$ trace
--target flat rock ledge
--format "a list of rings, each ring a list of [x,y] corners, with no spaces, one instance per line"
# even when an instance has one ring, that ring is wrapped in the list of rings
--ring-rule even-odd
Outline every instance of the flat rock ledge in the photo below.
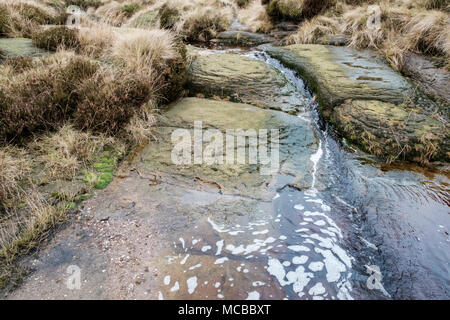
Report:
[[[389,161],[406,160],[427,164],[431,161],[450,162],[450,132],[447,124],[436,111],[436,103],[423,94],[409,81],[393,70],[383,61],[370,52],[360,51],[345,47],[318,45],[294,45],[283,47],[261,46],[270,55],[295,70],[306,79],[311,89],[318,97],[320,113],[325,120],[332,124],[338,134],[366,152]]]

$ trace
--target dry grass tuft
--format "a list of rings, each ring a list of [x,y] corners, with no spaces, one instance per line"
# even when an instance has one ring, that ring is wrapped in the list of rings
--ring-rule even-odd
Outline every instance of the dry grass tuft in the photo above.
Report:
[[[70,180],[83,168],[92,164],[106,145],[112,146],[120,143],[114,138],[101,134],[95,135],[91,133],[78,131],[71,125],[66,124],[60,128],[57,132],[48,135],[34,142],[35,149],[37,149],[41,155],[39,160],[43,162],[46,169],[48,170],[50,178],[54,179],[61,178]]]
[[[281,19],[294,21],[298,22],[304,19],[312,18],[334,4],[334,0],[325,0],[321,1],[313,0],[270,0],[267,7],[267,11],[269,16],[274,20],[279,20]]]
[[[238,11],[238,19],[240,23],[249,27],[252,32],[259,32],[268,33],[273,27],[269,17],[265,8],[262,4],[262,0],[254,0],[248,4],[245,8]]]
[[[116,37],[112,29],[109,25],[101,24],[95,24],[91,27],[86,27],[80,28],[79,33],[78,31],[79,48],[78,52],[83,55],[94,57],[99,57],[109,49],[112,45]]]
[[[77,91],[82,82],[96,74],[98,66],[87,59],[70,53],[62,52],[47,59],[41,60],[38,66],[19,74],[14,75],[9,81],[0,83],[0,119],[2,119],[2,125],[0,129],[0,137],[11,139],[43,130],[53,129],[73,114],[81,98]]]
[[[135,115],[133,117],[125,128],[125,130],[127,133],[127,138],[135,145],[141,145],[147,143],[151,140],[155,140],[154,132],[157,121],[157,116],[156,109],[154,103],[149,103],[148,105],[144,105],[139,112]]]
[[[0,211],[7,206],[10,206],[5,202],[17,199],[20,193],[20,183],[30,172],[31,168],[30,161],[26,156],[24,151],[13,147],[6,146],[0,149]]]
[[[32,38],[34,43],[37,47],[52,51],[60,49],[66,50],[67,49],[79,49],[80,45],[80,41],[78,37],[78,30],[74,29],[70,29],[65,26],[57,26],[59,27],[54,27],[34,33]]]
[[[447,12],[435,10],[425,10],[423,4],[406,0],[400,3],[385,0],[375,6],[368,2],[355,3],[351,1],[355,6],[348,5],[343,2],[339,2],[332,8],[320,15],[303,23],[296,34],[290,37],[290,43],[314,43],[318,37],[328,34],[345,34],[350,40],[350,46],[357,48],[372,48],[381,51],[393,67],[398,70],[402,70],[403,56],[405,52],[416,52],[425,54],[443,56],[450,62],[450,18]],[[368,28],[367,21],[376,9],[381,13],[380,28]]]
[[[142,73],[149,77],[153,77],[155,66],[166,60],[173,59],[178,55],[175,49],[175,37],[173,33],[167,30],[156,29],[152,30],[142,30],[136,29],[126,34],[119,36],[116,42],[112,45],[111,55],[113,59],[118,61],[123,64],[132,72]]]

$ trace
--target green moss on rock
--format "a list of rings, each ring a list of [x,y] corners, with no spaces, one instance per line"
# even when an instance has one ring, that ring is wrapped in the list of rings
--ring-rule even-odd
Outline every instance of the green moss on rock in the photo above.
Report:
[[[336,130],[340,135],[367,152],[391,161],[398,159],[410,160],[425,163],[432,160],[449,161],[448,127],[424,111],[435,106],[434,102],[417,92],[413,85],[385,63],[368,52],[355,50],[350,48],[318,45],[293,45],[281,48],[265,47],[268,53],[296,71],[305,78],[312,91],[318,96],[320,112],[324,119],[333,123]]]

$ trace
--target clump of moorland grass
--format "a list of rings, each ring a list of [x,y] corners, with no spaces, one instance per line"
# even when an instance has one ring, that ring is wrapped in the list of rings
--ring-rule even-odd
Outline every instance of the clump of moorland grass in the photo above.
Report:
[[[85,58],[71,54],[62,53],[43,61],[42,65],[16,75],[6,82],[0,84],[0,119],[2,119],[2,125],[0,129],[0,137],[14,139],[22,135],[28,135],[37,131],[54,129],[75,111],[81,98],[77,91],[83,81],[92,77],[98,69],[98,65]]]
[[[240,23],[250,27],[252,32],[257,32],[268,33],[273,27],[273,26],[265,8],[262,4],[261,0],[254,0],[248,4],[245,8],[238,11],[238,19]]]
[[[203,41],[207,41],[215,37],[218,33],[227,29],[230,24],[230,20],[225,16],[223,16],[214,9],[206,7],[201,9],[198,11],[194,11],[186,15],[182,24],[179,24],[178,30],[184,35],[185,39],[192,41],[198,40]]]
[[[36,30],[38,30],[40,25],[51,24],[57,25],[66,23],[67,14],[62,9],[58,9],[44,3],[32,0],[4,0],[0,5],[0,35],[11,37],[31,37]]]
[[[12,203],[17,199],[20,193],[20,183],[30,172],[31,168],[30,161],[26,156],[23,150],[7,146],[0,148],[0,215],[5,208],[11,207]]]
[[[349,6],[341,2],[337,3],[335,7],[314,18],[302,23],[296,34],[289,38],[290,43],[314,43],[319,37],[329,34],[345,34],[349,39],[349,45],[356,48],[372,48],[382,52],[393,68],[401,71],[403,64],[403,55],[407,52],[416,52],[424,54],[442,56],[450,61],[450,20],[446,12],[433,10],[425,10],[415,5],[410,8],[396,5],[391,2],[379,2],[379,10],[381,14],[381,28],[367,28],[367,21],[375,8],[366,3],[359,6]]]
[[[141,5],[137,3],[130,3],[132,4],[127,4],[122,7],[122,9],[125,13],[127,17],[130,17],[140,9],[141,9]]]
[[[267,11],[269,16],[274,20],[288,20],[298,22],[304,19],[312,18],[320,13],[334,4],[334,0],[326,0],[322,1],[310,0],[270,0],[267,6]]]
[[[65,4],[65,6],[75,5],[79,7],[84,10],[86,10],[89,8],[94,8],[96,9],[102,5],[102,1],[98,0],[64,0]]]
[[[68,49],[78,49],[80,46],[80,41],[78,37],[78,29],[71,29],[65,26],[59,26],[57,27],[52,27],[41,31],[34,34],[32,38],[34,43],[37,47],[42,48],[48,50],[55,51],[59,48]]]
[[[135,30],[123,36],[119,36],[117,40],[113,45],[111,51],[111,58],[119,64],[124,66],[131,73],[148,79],[147,82],[153,84],[153,90],[159,92],[164,92],[163,98],[167,101],[172,101],[179,95],[186,81],[186,49],[183,43],[177,39],[173,33],[167,30]]]
[[[94,134],[77,130],[70,124],[64,124],[57,132],[49,134],[41,138],[34,142],[34,147],[40,155],[38,159],[43,163],[45,168],[48,170],[48,174],[51,179],[56,179],[60,178],[70,180],[74,178],[81,169],[93,164],[97,159],[99,153],[107,146],[115,147],[119,150],[124,150],[121,142],[114,138],[106,135],[102,133],[98,134]]]
[[[126,22],[134,13],[138,11],[142,7],[138,3],[131,1],[122,2],[114,1],[110,2],[98,7],[95,12],[96,15],[102,18],[103,22],[110,24],[114,26],[120,26]]]
[[[9,25],[9,20],[10,18],[8,12],[6,8],[7,7],[2,4],[0,4],[0,36],[4,36],[8,34],[10,30]]]
[[[423,0],[421,1],[420,1],[422,6],[429,10],[444,10],[448,12],[450,12],[450,4],[448,0]]]
[[[79,103],[76,110],[73,115],[75,123],[78,128],[85,129],[112,134],[118,133],[126,122],[132,117],[142,104],[146,103],[152,96],[153,90],[151,79],[141,75],[133,75],[120,70],[118,71],[105,71],[85,81],[78,91],[82,99]]]
[[[169,3],[164,3],[161,7],[158,12],[158,15],[160,23],[160,27],[166,29],[170,29],[174,27],[175,25],[179,20],[181,15],[179,11],[176,7],[172,7]]]
[[[91,27],[87,28],[84,27],[78,30],[78,35],[79,45],[78,52],[83,55],[94,57],[96,58],[100,56],[111,47],[116,37],[111,27],[107,25],[101,24],[96,24]]]
[[[12,71],[16,73],[20,73],[30,69],[33,67],[33,59],[30,57],[18,57],[16,58],[10,58],[5,60],[4,65],[5,67],[9,67],[13,70]]]
[[[152,101],[150,103],[143,105],[139,111],[133,116],[125,128],[127,135],[127,139],[135,145],[141,145],[149,142],[150,140],[155,139],[154,133],[157,120],[156,107]]]

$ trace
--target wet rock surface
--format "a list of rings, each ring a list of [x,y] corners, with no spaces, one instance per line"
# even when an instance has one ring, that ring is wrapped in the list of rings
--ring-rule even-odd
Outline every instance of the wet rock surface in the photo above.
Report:
[[[442,103],[443,106],[446,106],[447,115],[450,111],[449,109],[450,101],[450,72],[442,68],[437,67],[432,61],[423,56],[412,53],[406,53],[404,59],[404,65],[401,71],[415,81],[414,82],[428,94],[438,101]]]
[[[417,93],[413,85],[383,62],[368,52],[356,51],[350,48],[318,45],[293,45],[281,48],[264,46],[268,53],[299,72],[306,80],[319,99],[319,106],[323,117],[335,125],[338,133],[366,151],[389,160],[404,159],[422,162],[433,160],[450,160],[448,141],[448,128],[445,121],[439,121],[439,116],[432,113],[436,112],[436,105],[426,97]]]
[[[237,54],[229,53],[219,53],[205,56],[201,56],[194,61],[189,70],[190,79],[189,86],[191,94],[195,95],[199,93],[203,94],[207,97],[217,96],[223,98],[229,98],[234,101],[242,102],[256,105],[271,109],[276,109],[286,111],[295,111],[304,106],[306,102],[299,104],[299,99],[295,95],[295,88],[284,79],[280,72],[261,61],[248,57]]]
[[[220,33],[216,36],[217,41],[223,43],[236,44],[244,46],[253,46],[262,44],[269,43],[276,41],[276,39],[270,36],[264,34],[248,32],[249,31],[233,30],[228,31],[224,31]]]
[[[317,39],[316,42],[317,44],[326,45],[343,46],[347,45],[349,41],[347,37],[343,35],[327,35]]]

